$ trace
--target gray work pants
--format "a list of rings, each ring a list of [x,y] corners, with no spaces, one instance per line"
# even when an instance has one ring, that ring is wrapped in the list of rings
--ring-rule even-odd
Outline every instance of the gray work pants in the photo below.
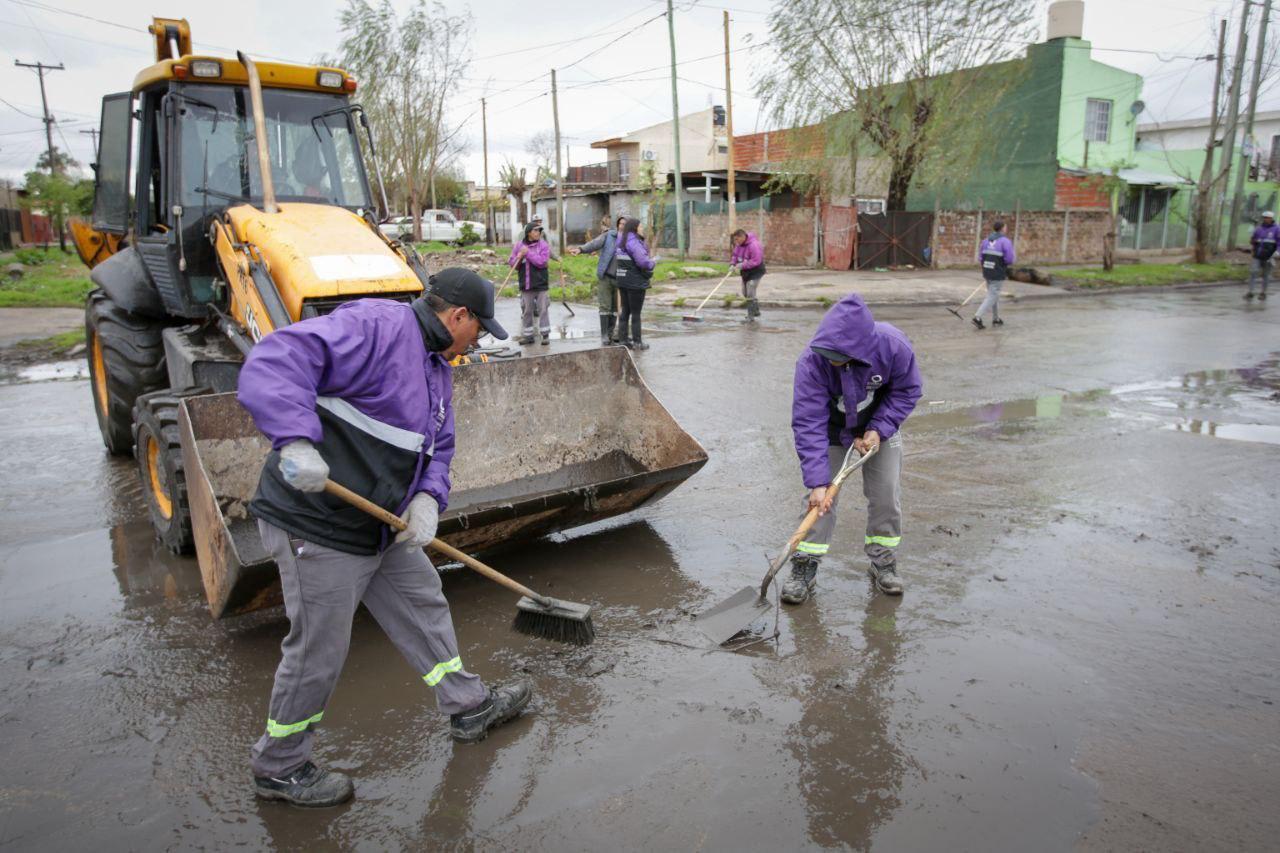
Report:
[[[975,317],[980,318],[989,310],[993,321],[998,319],[998,301],[1004,284],[1004,280],[997,281],[986,281],[987,293],[983,301],[977,311]]]
[[[617,293],[616,278],[606,275],[597,278],[597,290],[598,310],[601,315],[611,316],[616,314],[617,306]]]
[[[1261,292],[1266,293],[1268,285],[1270,268],[1273,259],[1262,260],[1258,258],[1254,257],[1251,261],[1248,291],[1250,294],[1254,293],[1255,287],[1255,280],[1260,274],[1261,280]]]
[[[251,766],[256,776],[285,776],[309,759],[312,749],[312,725],[321,721],[347,656],[354,613],[361,600],[397,648],[427,685],[434,687],[440,711],[450,714],[471,709],[485,701],[488,692],[480,679],[462,668],[451,618],[438,573],[421,549],[395,545],[374,556],[352,555],[292,537],[280,529],[259,520],[263,544],[278,564],[290,629],[284,641],[270,701],[267,730],[252,748]]]
[[[549,336],[551,325],[549,308],[550,306],[549,291],[545,290],[520,290],[522,317],[522,334],[528,338],[534,334],[534,322],[535,314],[539,319],[539,328],[544,338]]]
[[[902,461],[902,436],[899,432],[882,445],[880,450],[862,466],[863,491],[869,507],[864,539],[864,552],[878,569],[896,566],[896,551],[901,539],[901,521],[900,480]],[[829,512],[818,519],[804,540],[797,547],[797,554],[818,558],[826,555],[835,526],[839,500],[838,496]],[[846,453],[846,447],[834,446],[828,450],[830,479],[834,479],[840,469]],[[802,497],[802,516],[808,512],[808,489]],[[849,485],[847,479],[841,491]]]

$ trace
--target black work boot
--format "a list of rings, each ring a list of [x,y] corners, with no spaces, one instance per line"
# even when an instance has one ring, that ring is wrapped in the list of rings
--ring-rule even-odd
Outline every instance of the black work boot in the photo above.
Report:
[[[540,344],[545,346],[550,344],[550,330],[545,330],[540,333]]]
[[[896,572],[896,564],[883,567],[877,567],[873,564],[868,571],[878,590],[885,594],[892,595],[902,595],[904,587]]]
[[[787,581],[783,583],[781,591],[781,600],[789,604],[800,604],[805,602],[811,595],[816,588],[816,575],[819,564],[819,560],[811,556],[796,554],[792,559],[792,572]]]
[[[983,322],[979,317],[975,316],[971,321],[977,329],[982,330],[986,328],[985,324]]]
[[[640,315],[633,315],[631,320],[632,334],[632,343],[631,345],[634,350],[648,350],[650,346],[642,341],[642,325]]]
[[[599,317],[602,345],[608,345],[610,334],[610,325],[608,315],[601,314]]]
[[[530,345],[534,343],[534,336],[531,334],[526,334],[518,339],[517,343],[521,345]]]
[[[1246,300],[1250,300],[1254,299],[1255,294],[1251,291],[1244,293],[1243,298]]]
[[[352,780],[342,773],[321,769],[310,760],[284,777],[254,777],[255,794],[260,798],[270,800],[281,800],[297,806],[317,808],[335,806],[347,801],[353,796],[354,790]]]
[[[618,343],[618,333],[616,327],[617,314],[608,314],[607,317],[608,322],[607,331],[607,340],[612,343]]]
[[[515,717],[527,706],[531,697],[531,690],[527,682],[518,681],[511,684],[490,688],[488,697],[477,707],[467,711],[451,715],[451,735],[455,741],[473,743],[483,740],[490,730]]]
[[[998,317],[994,317],[991,322],[993,326],[1000,326],[1004,325],[1004,320]]]

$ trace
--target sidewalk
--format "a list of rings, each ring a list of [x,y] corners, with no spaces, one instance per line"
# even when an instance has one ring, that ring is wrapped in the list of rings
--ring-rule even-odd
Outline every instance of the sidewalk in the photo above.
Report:
[[[792,268],[767,271],[757,292],[762,307],[811,307],[836,301],[852,292],[857,292],[871,305],[958,304],[983,283],[977,270],[923,270],[891,272],[844,271]],[[684,298],[683,309],[694,308],[716,286],[718,278],[655,283],[647,301],[670,308],[678,298]],[[1005,296],[1034,298],[1063,294],[1061,288],[1007,281],[1003,291]],[[730,295],[741,301],[741,280],[734,274],[722,286],[708,307],[721,304],[723,297]],[[976,303],[982,296],[981,292],[973,298]]]
[[[83,326],[85,313],[82,308],[0,308],[0,348],[10,347],[24,340],[37,340],[73,330]]]

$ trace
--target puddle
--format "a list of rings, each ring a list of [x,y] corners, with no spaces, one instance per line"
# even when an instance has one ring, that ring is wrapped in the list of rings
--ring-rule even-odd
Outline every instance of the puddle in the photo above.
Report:
[[[75,359],[37,364],[17,369],[6,369],[0,372],[0,384],[20,384],[36,382],[84,379],[88,378],[88,363],[83,359]]]
[[[1199,371],[1163,380],[1146,381],[1071,394],[1052,394],[941,411],[934,409],[917,415],[910,420],[913,431],[926,432],[963,428],[984,428],[1005,434],[1044,427],[1065,418],[1106,417],[1155,426],[1160,429],[1248,442],[1280,445],[1280,359],[1274,358],[1250,368]],[[946,401],[928,401],[925,406],[944,406]]]
[[[1232,440],[1280,445],[1280,426],[1253,424],[1216,423],[1212,421],[1186,420],[1181,422],[1165,425],[1164,429]]]

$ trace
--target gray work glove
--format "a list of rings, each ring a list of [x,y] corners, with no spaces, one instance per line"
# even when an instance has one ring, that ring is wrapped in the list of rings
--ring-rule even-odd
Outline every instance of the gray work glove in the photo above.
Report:
[[[405,543],[409,549],[420,548],[430,543],[435,538],[439,519],[439,506],[437,500],[428,493],[420,492],[412,498],[402,519],[406,524],[406,528],[395,537],[394,543]]]
[[[311,442],[305,439],[296,439],[283,446],[280,451],[279,469],[288,484],[303,492],[322,492],[329,473],[329,467]]]

